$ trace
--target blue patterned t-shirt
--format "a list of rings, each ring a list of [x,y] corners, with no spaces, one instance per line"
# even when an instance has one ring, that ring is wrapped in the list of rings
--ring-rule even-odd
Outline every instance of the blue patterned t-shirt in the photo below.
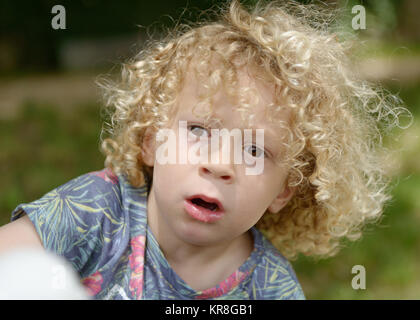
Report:
[[[12,212],[12,222],[26,213],[34,225],[44,247],[68,260],[81,277],[83,283],[95,299],[259,299],[305,299],[302,289],[290,264],[268,240],[254,226],[251,230],[254,240],[254,249],[248,259],[226,279],[214,287],[198,292],[192,289],[170,266],[147,224],[147,200],[148,192],[147,183],[139,188],[132,187],[123,175],[115,175],[108,168],[80,176],[49,192],[40,199],[28,204],[21,204]]]

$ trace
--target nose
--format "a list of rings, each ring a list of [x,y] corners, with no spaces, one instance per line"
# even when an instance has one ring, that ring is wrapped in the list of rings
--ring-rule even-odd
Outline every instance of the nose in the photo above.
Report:
[[[230,165],[218,164],[217,165],[211,164],[202,164],[199,168],[199,172],[201,176],[207,177],[211,176],[217,179],[221,179],[227,183],[231,184],[234,180],[234,174],[233,170],[228,166]]]
[[[236,159],[234,154],[235,150],[236,142],[233,136],[229,136],[230,141],[226,141],[224,137],[212,137],[221,139],[220,144],[214,147],[212,143],[211,147],[210,156],[209,162],[205,163],[199,165],[199,176],[206,178],[210,178],[220,180],[227,184],[232,184],[235,180],[235,170],[234,159]]]

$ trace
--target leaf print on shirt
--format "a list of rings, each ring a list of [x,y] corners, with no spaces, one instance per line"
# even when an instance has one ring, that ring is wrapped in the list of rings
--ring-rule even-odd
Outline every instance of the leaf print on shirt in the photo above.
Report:
[[[45,248],[67,258],[72,264],[76,271],[85,273],[81,277],[91,274],[97,270],[86,269],[85,265],[91,255],[98,253],[103,247],[103,241],[108,242],[118,234],[124,231],[125,221],[117,216],[120,205],[116,186],[92,175],[86,174],[71,181],[49,192],[40,199],[24,206],[25,211],[37,227],[42,242]],[[105,224],[110,227],[104,229]]]

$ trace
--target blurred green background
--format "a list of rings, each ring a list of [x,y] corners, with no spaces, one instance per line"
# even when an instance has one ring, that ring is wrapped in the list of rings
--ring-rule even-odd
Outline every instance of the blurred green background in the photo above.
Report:
[[[52,8],[56,3],[50,1],[16,2],[12,0],[0,2],[0,178],[0,225],[9,223],[11,211],[20,203],[33,201],[52,189],[81,174],[103,168],[104,159],[99,150],[99,138],[102,124],[100,92],[93,82],[99,74],[115,75],[119,70],[119,62],[136,54],[146,39],[159,37],[165,25],[169,27],[182,15],[182,21],[196,20],[198,9],[207,9],[221,1],[161,1],[130,1],[118,2],[89,0],[60,2],[66,9],[66,30],[51,29]],[[343,243],[343,248],[336,257],[319,261],[301,256],[293,264],[308,299],[420,299],[420,160],[420,125],[417,120],[420,107],[420,3],[416,0],[371,0],[367,1],[324,1],[341,7],[348,17],[340,20],[342,25],[363,41],[363,48],[360,52],[360,72],[370,80],[379,82],[393,93],[398,93],[414,116],[414,122],[407,130],[395,129],[396,138],[385,140],[390,147],[400,149],[396,156],[398,166],[394,169],[393,199],[387,207],[380,225],[369,225],[360,241]],[[351,7],[361,3],[367,10],[366,30],[351,30]],[[354,276],[351,272],[353,265],[363,265],[366,270],[366,290],[354,290],[350,284]],[[250,5],[256,1],[245,1]]]

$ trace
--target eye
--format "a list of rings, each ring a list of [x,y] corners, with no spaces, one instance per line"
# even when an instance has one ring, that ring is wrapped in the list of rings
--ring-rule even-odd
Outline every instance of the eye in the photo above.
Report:
[[[208,138],[209,136],[209,130],[199,125],[189,125],[187,128],[194,136],[199,137],[203,136],[205,134]]]
[[[248,145],[250,146],[245,146],[244,148],[252,157],[259,158],[260,158],[263,154],[266,159],[269,156],[267,152],[263,149],[255,145]]]

